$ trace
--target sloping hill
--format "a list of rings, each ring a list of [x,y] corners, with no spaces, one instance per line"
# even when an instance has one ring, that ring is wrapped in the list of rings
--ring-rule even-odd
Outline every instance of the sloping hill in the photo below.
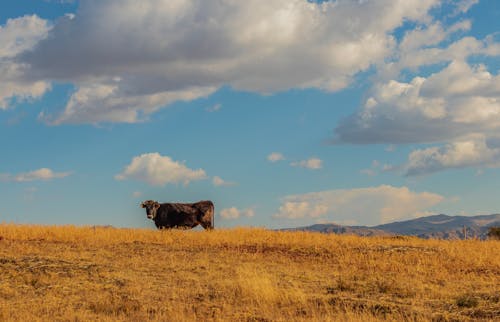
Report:
[[[467,237],[477,237],[484,240],[487,236],[488,228],[496,225],[500,225],[500,214],[475,216],[474,217],[462,216],[449,216],[441,214],[433,216],[419,218],[412,220],[392,223],[376,226],[376,228],[387,232],[404,235],[413,235],[425,238],[464,239],[464,226]]]
[[[325,233],[346,234],[351,234],[361,236],[383,236],[392,235],[392,233],[379,229],[375,227],[359,226],[344,226],[332,223],[326,224],[315,224],[310,226],[286,229],[282,229],[285,231],[308,231]]]
[[[371,227],[363,226],[343,226],[335,224],[318,224],[310,226],[288,229],[286,230],[313,231],[325,233],[348,234],[353,234],[363,236],[390,235],[410,235],[425,238],[454,239],[464,239],[464,233],[470,238],[486,239],[489,228],[493,226],[500,226],[500,214],[473,216],[450,216],[442,214],[418,218],[410,220],[390,223]]]

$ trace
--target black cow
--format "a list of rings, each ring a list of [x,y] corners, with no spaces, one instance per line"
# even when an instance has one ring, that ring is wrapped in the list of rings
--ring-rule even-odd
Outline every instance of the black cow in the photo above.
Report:
[[[200,225],[205,229],[214,229],[214,204],[210,201],[201,201],[194,203],[159,203],[156,201],[148,200],[141,203],[141,208],[146,208],[147,218],[154,220],[155,224],[158,229],[173,228],[190,229]]]

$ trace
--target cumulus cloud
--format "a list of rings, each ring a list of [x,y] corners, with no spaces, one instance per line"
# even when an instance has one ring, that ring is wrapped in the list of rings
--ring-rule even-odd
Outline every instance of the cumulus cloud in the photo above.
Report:
[[[471,136],[482,136],[487,138],[496,135],[500,129],[500,76],[488,70],[486,65],[479,63],[473,65],[469,63],[469,57],[481,58],[500,55],[500,45],[493,34],[481,39],[462,35],[471,29],[472,21],[462,19],[445,27],[442,22],[430,20],[405,33],[400,42],[395,46],[393,55],[386,64],[377,65],[377,79],[359,110],[340,122],[335,129],[334,143],[371,144],[446,143],[448,147],[439,149],[442,154],[444,150],[452,151],[455,143],[467,141]],[[464,0],[444,3],[452,6],[453,15],[466,12],[477,0]],[[426,76],[417,76],[408,81],[401,81],[403,70],[418,74],[423,66],[433,66],[436,71]],[[407,167],[409,175],[417,171],[410,165],[411,159]],[[436,155],[435,150],[426,150],[426,154]],[[416,152],[411,158],[414,162],[417,155],[424,156]],[[478,152],[488,153],[487,149],[479,149]],[[490,155],[486,154],[479,159],[488,159]],[[436,171],[447,168],[435,166]]]
[[[52,112],[46,119],[52,123],[136,122],[175,100],[189,100],[204,96],[225,85],[238,89],[263,93],[269,93],[295,88],[317,88],[333,91],[347,87],[355,75],[385,61],[391,55],[396,44],[392,32],[406,21],[421,22],[429,20],[429,10],[439,4],[439,0],[405,1],[382,0],[378,1],[343,1],[318,3],[304,0],[258,0],[240,1],[202,0],[143,0],[139,6],[134,0],[87,0],[80,2],[78,11],[73,15],[66,15],[56,21],[49,37],[40,40],[34,49],[15,56],[30,69],[25,74],[30,75],[32,81],[49,80],[73,83],[77,89],[61,114]]]
[[[220,213],[220,217],[226,220],[232,220],[237,219],[243,216],[248,217],[252,217],[256,214],[253,208],[249,208],[241,209],[241,210],[235,207],[229,207],[231,208],[226,208],[221,210]]]
[[[55,172],[48,168],[40,168],[40,169],[28,172],[16,174],[15,175],[9,174],[0,174],[0,181],[20,182],[43,181],[49,181],[55,179],[60,179],[69,176],[72,172]]]
[[[318,170],[322,168],[322,160],[317,158],[310,158],[310,159],[292,162],[290,164],[291,166],[296,167],[300,167],[309,169],[314,170]]]
[[[481,40],[468,36],[456,35],[470,31],[472,24],[470,20],[462,20],[447,27],[436,21],[428,22],[406,33],[395,49],[392,59],[387,64],[379,65],[377,72],[378,79],[366,96],[367,98],[357,111],[339,123],[335,129],[334,143],[375,144],[443,143],[442,146],[416,150],[409,156],[407,164],[390,169],[403,168],[406,175],[424,174],[451,168],[459,168],[471,166],[491,166],[497,162],[498,156],[485,142],[497,136],[500,130],[500,75],[487,69],[487,65],[479,63],[486,56],[500,56],[500,44],[494,35],[490,35]],[[423,66],[432,66],[436,71],[426,76],[417,76],[408,81],[400,81],[404,70],[419,74]],[[453,2],[455,14],[465,12],[478,1],[473,0]],[[466,156],[468,150],[479,154],[474,156]],[[475,57],[476,64],[470,64],[470,57]]]
[[[295,198],[298,196],[294,196],[290,197],[287,197],[285,202],[279,207],[279,212],[273,216],[278,218],[282,217],[292,219],[309,217],[312,218],[316,218],[326,214],[329,209],[327,205],[321,204],[317,204],[314,200],[313,202],[306,200],[309,198],[305,198],[303,201],[301,198]]]
[[[133,158],[130,164],[126,166],[122,173],[116,175],[115,180],[121,180],[132,179],[145,182],[154,186],[164,186],[167,184],[176,184],[181,183],[187,186],[191,181],[203,180],[207,178],[204,169],[198,169],[194,170],[187,167],[184,163],[175,161],[167,156],[163,156],[158,153],[148,153]]]
[[[46,21],[34,15],[32,16],[26,16],[14,19],[8,19],[5,25],[0,27],[0,109],[5,109],[11,106],[11,102],[14,98],[20,101],[40,98],[46,92],[51,88],[50,83],[40,79],[30,79],[27,75],[29,67],[27,64],[20,63],[15,60],[16,56],[28,50],[30,50],[41,40],[47,37],[50,27]]]
[[[273,152],[267,156],[267,160],[274,163],[275,162],[282,161],[280,160],[285,160],[285,158],[283,154],[278,152]]]
[[[416,150],[410,153],[407,163],[403,167],[407,176],[428,174],[452,168],[475,167],[500,167],[500,139],[492,140],[487,140],[483,137],[479,136],[464,140],[452,142],[443,146]]]
[[[343,142],[367,144],[368,143],[422,143],[439,142],[457,139],[469,135],[480,133],[487,135],[492,135],[500,131],[500,76],[491,74],[484,65],[471,66],[466,62],[458,60],[452,62],[444,69],[427,77],[416,77],[409,83],[392,80],[382,84],[375,85],[370,96],[365,102],[364,106],[355,114],[345,120],[336,128],[337,140]]]
[[[218,176],[214,176],[212,182],[214,186],[221,187],[234,186],[235,184],[234,182],[226,181],[221,178]]]
[[[333,190],[294,195],[284,197],[277,213],[273,215],[275,218],[294,219],[309,218],[319,220],[332,220],[336,222],[343,222],[349,220],[355,220],[361,224],[368,225],[376,225],[402,219],[413,218],[444,200],[443,196],[427,192],[414,192],[405,187],[383,186],[365,188]]]

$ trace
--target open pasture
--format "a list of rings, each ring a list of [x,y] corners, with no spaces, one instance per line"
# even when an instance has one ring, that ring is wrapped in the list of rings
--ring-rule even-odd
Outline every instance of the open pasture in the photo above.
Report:
[[[500,241],[459,241],[425,240],[409,237],[368,238],[297,232],[280,232],[250,228],[204,231],[125,229],[97,227],[51,226],[31,226],[0,224],[0,320],[5,321],[118,321],[305,321],[309,320],[328,321],[499,321],[500,310]]]

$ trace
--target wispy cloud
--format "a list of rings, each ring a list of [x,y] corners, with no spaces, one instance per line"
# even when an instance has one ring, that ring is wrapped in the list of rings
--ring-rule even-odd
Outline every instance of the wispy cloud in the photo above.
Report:
[[[232,186],[236,185],[236,183],[228,181],[223,180],[223,179],[218,176],[214,176],[212,180],[213,185],[217,187],[225,187]]]
[[[322,168],[322,163],[324,162],[320,159],[316,158],[310,158],[310,159],[299,161],[291,162],[290,165],[294,167],[300,167],[313,170],[318,170]]]
[[[0,174],[0,181],[22,182],[41,181],[48,181],[56,179],[60,179],[71,175],[71,172],[55,172],[48,168],[43,168],[28,172],[16,174]]]
[[[274,163],[280,161],[285,160],[285,158],[283,154],[278,152],[273,152],[267,156],[267,160]]]
[[[367,168],[360,170],[360,174],[366,175],[369,176],[375,176],[379,174],[380,172],[384,172],[395,171],[396,169],[397,168],[389,164],[383,164],[383,165],[377,160],[373,160],[370,168]]]
[[[246,217],[253,217],[255,214],[254,208],[251,208],[239,209],[235,207],[230,207],[232,208],[226,208],[221,210],[220,213],[220,217],[226,220],[232,220],[237,219],[243,216]]]

